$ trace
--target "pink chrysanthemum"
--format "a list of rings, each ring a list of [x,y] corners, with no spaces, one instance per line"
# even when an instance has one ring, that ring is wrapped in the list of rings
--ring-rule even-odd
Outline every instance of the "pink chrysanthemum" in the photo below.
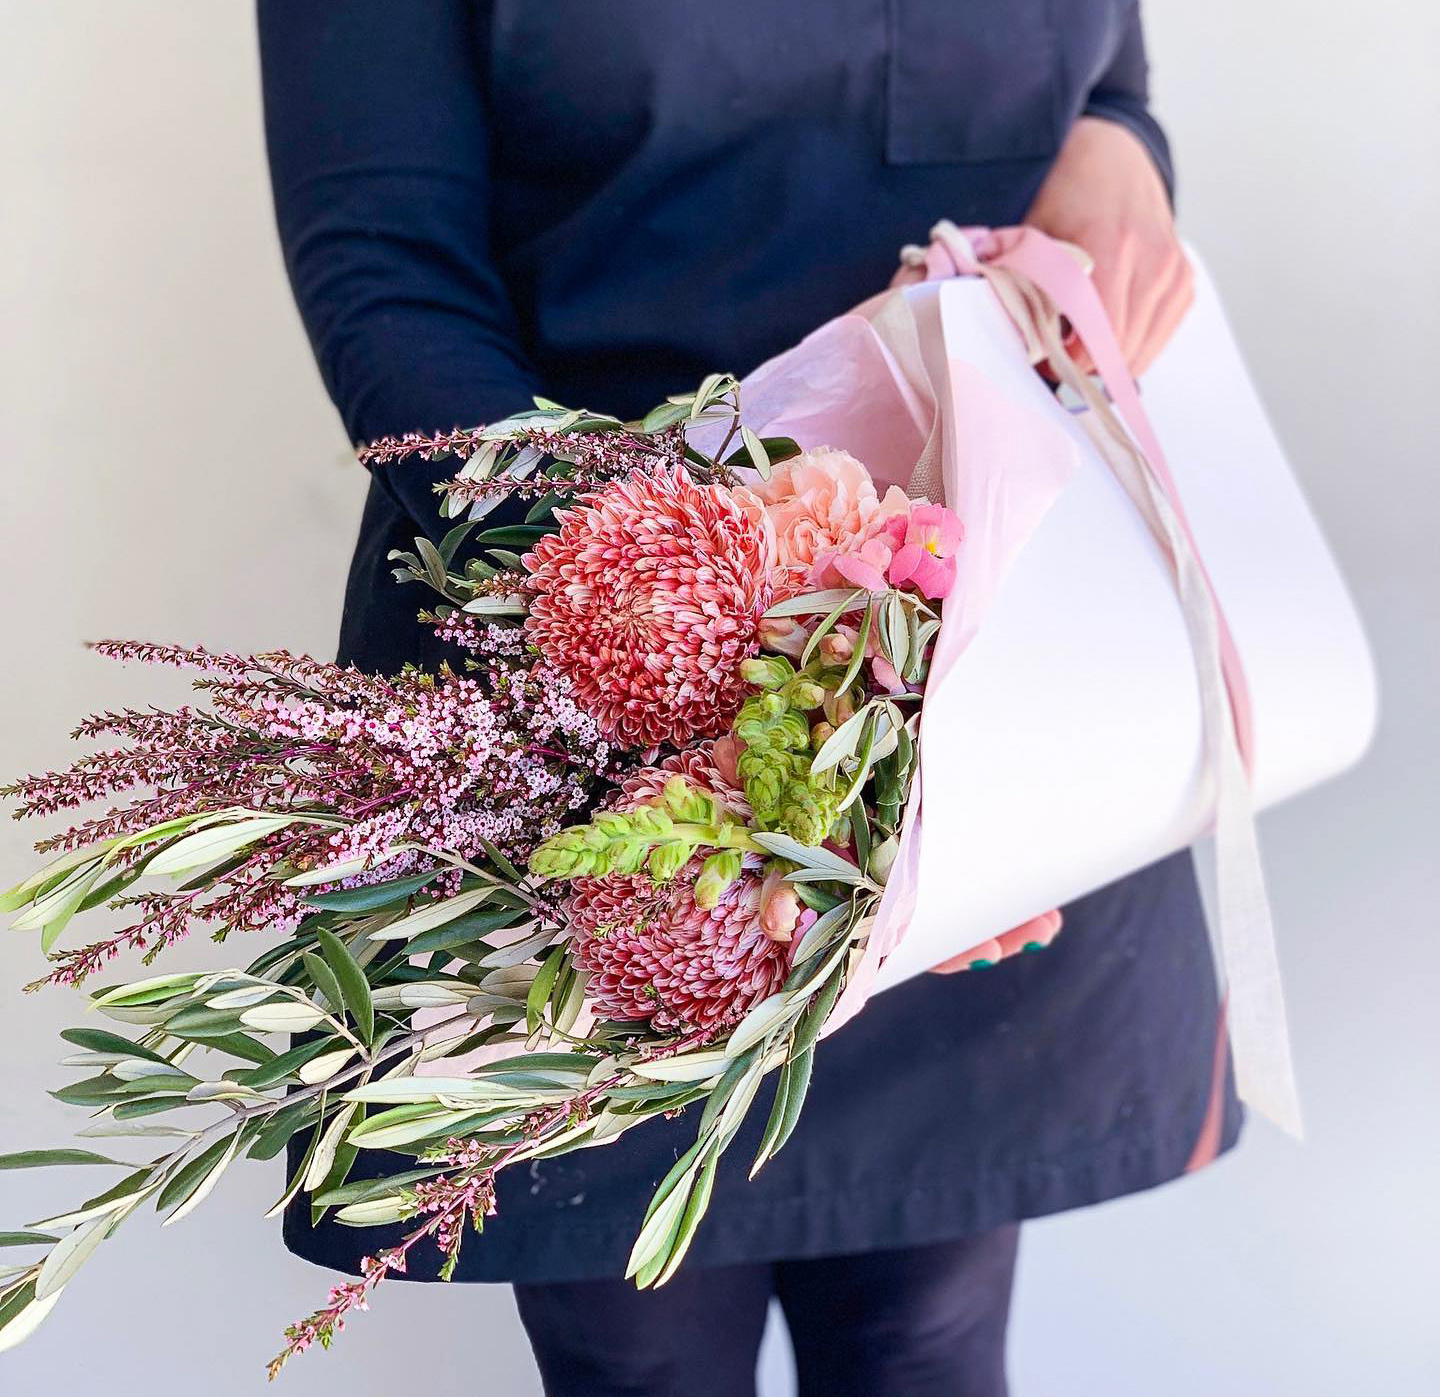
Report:
[[[758,860],[727,888],[714,908],[702,909],[694,903],[694,882],[703,861],[697,856],[670,882],[656,886],[646,873],[575,880],[566,906],[577,964],[589,972],[588,996],[601,1014],[626,1019],[650,1019],[660,1028],[683,1026],[705,1028],[733,1021],[781,986],[788,967],[790,946],[767,936],[761,922],[762,877]]]
[[[697,483],[681,468],[639,473],[586,495],[579,507],[559,512],[560,530],[543,538],[524,561],[532,594],[525,630],[551,666],[570,680],[578,703],[594,716],[604,732],[630,747],[643,748],[666,742],[678,745],[725,732],[747,691],[738,666],[756,650],[759,618],[770,603],[773,536],[767,521],[720,485]]]
[[[748,822],[752,812],[736,769],[738,752],[736,739],[728,735],[711,741],[705,741],[665,758],[656,765],[644,767],[630,773],[621,784],[617,808],[630,809],[639,804],[659,802],[666,781],[673,775],[681,775],[691,787],[711,792],[736,816]]]
[[[707,1027],[735,1018],[781,985],[789,962],[788,936],[768,935],[763,919],[767,891],[761,858],[746,856],[740,877],[724,892],[715,908],[698,908],[692,889],[704,859],[697,855],[667,884],[656,886],[647,873],[576,879],[564,904],[578,964],[590,973],[589,996],[600,1013],[616,1017],[654,1019],[659,1026]],[[735,775],[733,738],[698,744],[627,776],[615,804],[620,810],[658,801],[666,781],[678,773],[693,787],[710,791],[736,815],[748,818],[751,810]]]

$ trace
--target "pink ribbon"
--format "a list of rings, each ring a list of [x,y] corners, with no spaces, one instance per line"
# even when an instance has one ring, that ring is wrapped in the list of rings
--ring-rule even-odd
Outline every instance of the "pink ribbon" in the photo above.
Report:
[[[932,230],[932,241],[919,261],[901,268],[893,285],[959,276],[984,275],[999,268],[1019,273],[1046,295],[1086,347],[1111,402],[1138,445],[1170,503],[1198,559],[1199,551],[1166,458],[1146,413],[1100,297],[1088,273],[1088,260],[1083,253],[1030,227],[962,228],[943,221]],[[1202,559],[1200,565],[1215,608],[1220,631],[1221,658],[1237,740],[1248,773],[1253,774],[1254,748],[1253,710],[1243,666],[1230,628]]]

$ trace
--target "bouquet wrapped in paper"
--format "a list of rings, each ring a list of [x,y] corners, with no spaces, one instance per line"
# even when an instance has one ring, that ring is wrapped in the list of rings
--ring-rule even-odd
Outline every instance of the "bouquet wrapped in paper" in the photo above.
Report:
[[[141,1206],[180,1220],[242,1159],[269,1160],[305,1131],[309,1147],[274,1209],[301,1195],[349,1225],[412,1224],[289,1333],[275,1364],[334,1333],[416,1246],[438,1246],[450,1266],[493,1208],[496,1171],[544,1155],[600,1146],[658,1113],[694,1116],[695,1140],[658,1188],[635,1242],[629,1273],[643,1286],[672,1276],[705,1210],[717,1163],[771,1072],[779,1081],[755,1169],[783,1146],[801,1111],[815,1051],[881,982],[966,951],[977,961],[1044,945],[1057,919],[1028,920],[1082,886],[951,887],[934,864],[966,868],[954,729],[963,663],[1011,567],[1084,460],[1065,404],[1031,366],[1043,363],[1095,425],[1095,441],[1177,597],[1222,842],[1222,885],[1251,887],[1246,679],[1154,442],[1119,425],[1112,345],[1074,252],[1033,234],[964,235],[944,224],[895,289],[829,325],[742,383],[718,374],[633,423],[553,404],[483,428],[376,442],[362,454],[377,469],[403,469],[410,455],[456,459],[443,496],[451,532],[397,557],[397,577],[431,593],[421,619],[455,648],[453,666],[381,677],[282,653],[247,656],[124,642],[96,647],[114,658],[194,668],[203,702],[180,710],[107,712],[77,731],[106,744],[70,767],[10,786],[20,815],[46,816],[111,803],[40,844],[51,860],[2,900],[52,962],[41,982],[82,987],[106,1025],[67,1031],[79,1079],[56,1094],[94,1114],[83,1135],[113,1137],[139,1153],[114,1183],[4,1241],[36,1252],[0,1278],[0,1345],[30,1333],[94,1249]],[[1262,900],[1226,924],[1250,961],[1231,989],[1266,1103],[1284,1116],[1291,1102]],[[198,925],[240,951],[231,970],[175,970],[91,988],[121,951],[164,958]],[[1107,374],[1108,398],[1076,370],[1061,336],[1062,308]],[[128,910],[126,929],[97,942],[70,936],[76,916],[101,904]],[[4,1165],[118,1165],[107,1154],[64,1148],[5,1156]],[[351,1165],[368,1148],[411,1156],[402,1173],[351,1181]],[[962,322],[993,335],[991,360],[959,343]],[[491,525],[496,505],[523,501],[523,523]],[[967,310],[942,297],[964,281],[984,296]],[[920,950],[899,972],[901,940],[912,927]],[[1172,834],[1144,830],[1135,854]]]

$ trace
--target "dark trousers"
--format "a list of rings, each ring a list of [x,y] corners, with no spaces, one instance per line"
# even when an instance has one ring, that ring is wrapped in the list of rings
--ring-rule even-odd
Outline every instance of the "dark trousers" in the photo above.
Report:
[[[1005,1340],[1019,1229],[1014,1225],[962,1240],[918,1247],[827,1258],[681,1270],[660,1290],[639,1291],[628,1281],[601,1281],[515,1285],[519,1312],[536,1355],[547,1397],[754,1397],[758,1350],[771,1297],[780,1301],[794,1347],[801,1397],[1005,1397]]]

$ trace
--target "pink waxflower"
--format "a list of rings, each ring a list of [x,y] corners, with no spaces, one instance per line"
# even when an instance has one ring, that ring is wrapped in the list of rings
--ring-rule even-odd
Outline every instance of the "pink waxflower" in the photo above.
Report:
[[[948,595],[955,581],[957,564],[955,554],[963,538],[963,524],[954,513],[942,506],[923,503],[912,507],[903,543],[894,553],[888,569],[888,581],[895,586],[911,584],[927,598],[939,599]]]
[[[739,673],[741,661],[757,651],[760,618],[772,600],[773,530],[745,492],[697,482],[681,467],[637,473],[585,495],[579,507],[559,512],[560,530],[543,538],[524,560],[531,597],[525,631],[553,669],[569,680],[578,703],[594,716],[604,733],[633,748],[684,743],[724,733],[748,690]]]
[[[776,466],[769,480],[753,486],[750,493],[774,528],[777,598],[803,591],[811,584],[813,568],[823,556],[855,550],[890,518],[908,513],[909,503],[903,492],[892,486],[882,499],[864,465],[844,450],[818,446]]]

